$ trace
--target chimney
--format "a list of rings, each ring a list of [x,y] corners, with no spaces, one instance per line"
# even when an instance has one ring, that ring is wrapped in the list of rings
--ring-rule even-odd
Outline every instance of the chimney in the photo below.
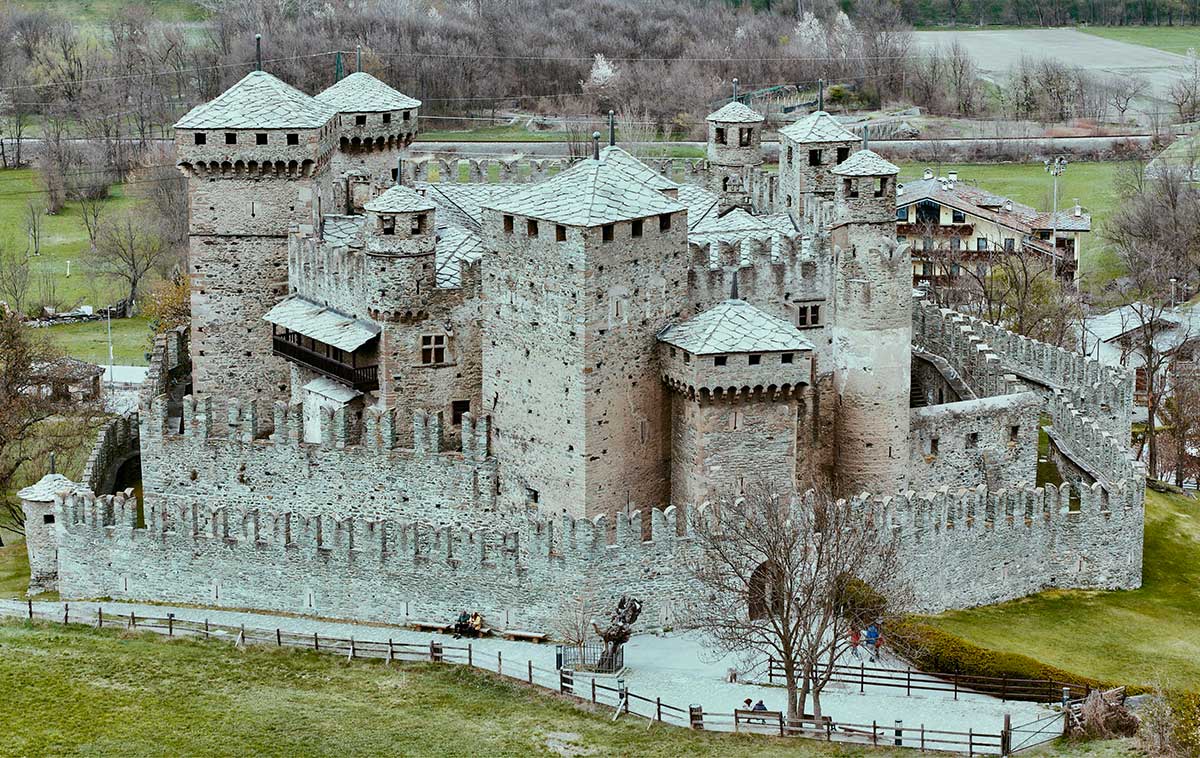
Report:
[[[256,71],[262,71],[262,63],[261,40],[261,34],[255,34],[256,60]]]
[[[1082,217],[1082,209],[1078,201],[1078,198],[1075,198],[1074,201],[1073,215],[1076,217]]]
[[[925,168],[923,174],[923,179],[928,180],[934,178],[934,172],[929,168]]]
[[[1010,199],[1005,201],[1004,206],[1004,210],[1007,212],[1013,212],[1013,201]]]
[[[608,112],[609,138],[609,146],[615,146],[615,111],[611,109]]]
[[[952,183],[957,181],[958,176],[957,171],[950,171],[946,174],[948,178]]]
[[[599,160],[600,154],[600,150],[599,143],[601,135],[600,131],[594,131],[592,135],[593,147],[593,159]]]

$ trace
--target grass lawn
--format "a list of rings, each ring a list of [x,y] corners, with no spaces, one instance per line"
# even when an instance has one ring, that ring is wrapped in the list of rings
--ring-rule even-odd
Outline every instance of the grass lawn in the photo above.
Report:
[[[1024,654],[1082,675],[1134,684],[1147,684],[1158,681],[1166,685],[1200,690],[1200,570],[1200,500],[1147,491],[1143,585],[1139,590],[1115,592],[1053,591],[994,606],[947,613],[930,619],[932,624],[984,647]]]
[[[458,666],[418,664],[385,667],[381,662],[348,662],[336,656],[268,648],[236,649],[228,643],[178,640],[75,626],[68,628],[8,621],[0,624],[0,688],[6,706],[0,710],[0,728],[5,752],[20,755],[262,755],[297,756],[349,755],[494,756],[556,755],[547,744],[553,740],[575,748],[559,755],[648,756],[909,756],[911,751],[833,745],[807,740],[713,734],[655,725],[631,716],[612,723],[610,708],[592,712],[557,697]],[[1051,746],[1043,755],[1131,756],[1125,742],[1094,746]]]
[[[83,303],[103,308],[125,295],[123,287],[109,277],[96,275],[90,268],[87,258],[89,243],[86,229],[78,204],[70,202],[56,215],[43,215],[41,255],[30,258],[32,277],[30,300],[36,302],[46,301],[44,281],[52,282],[53,298],[58,306],[69,309]],[[24,222],[27,204],[31,200],[42,202],[38,186],[33,169],[0,169],[0,244],[20,250],[25,250],[27,234]],[[130,207],[138,200],[126,194],[121,186],[113,186],[111,200],[106,204],[107,212]],[[66,276],[70,260],[70,277]]]
[[[104,366],[108,365],[108,323],[104,320],[48,327],[38,331],[49,339],[68,355]],[[141,316],[127,319],[115,319],[111,323],[114,362],[118,365],[147,365],[145,354],[150,345],[150,330],[147,320]]]
[[[1101,239],[1101,228],[1118,201],[1114,184],[1122,164],[1118,162],[1080,162],[1070,164],[1059,180],[1059,209],[1071,207],[1076,197],[1086,211],[1092,214],[1093,231],[1084,237],[1081,267],[1083,276],[1098,285],[1121,273],[1120,263]],[[952,170],[958,171],[960,179],[1040,209],[1049,210],[1052,205],[1052,183],[1041,163],[971,164],[933,164],[914,162],[905,162],[901,164],[901,181],[919,178],[927,166],[941,176]]]
[[[128,5],[127,0],[17,0],[14,5],[25,10],[45,10],[78,22],[99,25],[116,16],[120,9]],[[203,20],[206,14],[199,4],[184,0],[143,0],[137,5],[144,6],[154,19],[166,22],[197,21]]]
[[[1079,31],[1092,35],[1121,42],[1145,46],[1185,56],[1189,48],[1200,48],[1200,27],[1192,26],[1133,26],[1113,27],[1096,26],[1092,27],[1078,27]]]

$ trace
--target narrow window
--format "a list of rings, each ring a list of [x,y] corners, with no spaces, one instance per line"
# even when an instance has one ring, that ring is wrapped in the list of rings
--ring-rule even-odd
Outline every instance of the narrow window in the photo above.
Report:
[[[365,126],[367,122],[367,116],[364,114],[360,114],[355,116],[355,126]]]
[[[1015,238],[1005,238],[1004,243],[1004,250],[1007,252],[1013,252],[1015,248]]]
[[[446,339],[445,335],[423,335],[421,339],[422,350],[421,355],[421,362],[425,365],[433,365],[445,363],[445,353]]]
[[[410,121],[411,113],[411,112],[407,110],[403,112],[403,121],[407,122]]]
[[[822,163],[822,150],[818,149],[811,149],[809,152],[809,159],[808,161],[810,166],[820,166]]]
[[[514,220],[513,216],[509,215],[505,215],[503,218],[503,226],[505,234],[512,234],[514,231]]]
[[[395,235],[395,217],[389,215],[387,216],[380,216],[381,232],[384,235]]]
[[[612,242],[614,238],[615,224],[607,224],[602,226],[602,242]]]
[[[792,364],[794,361],[794,353],[783,353],[781,356],[781,364]]]
[[[931,437],[929,440],[929,454],[937,456],[939,448],[939,437]]]
[[[567,231],[565,226],[561,225],[556,225],[555,231],[556,237],[556,242],[565,242],[567,239]]]
[[[754,366],[761,364],[761,355],[750,355],[748,358],[748,365]]]
[[[739,147],[749,147],[752,143],[753,128],[741,128],[739,131]]]
[[[660,232],[670,231],[672,222],[670,213],[659,214],[659,228]]]
[[[426,218],[425,214],[418,214],[412,217],[410,231],[411,235],[419,235],[424,233]]]
[[[257,145],[268,145],[268,137],[267,133],[256,133],[255,138]]]
[[[845,161],[849,156],[851,150],[847,147],[839,147],[836,154],[837,156],[837,161],[839,164]]]
[[[383,113],[382,116],[382,123],[387,124],[391,123],[392,117],[392,113]]]
[[[743,412],[737,410],[733,410],[728,417],[727,428],[730,431],[735,431],[739,429],[743,426],[744,420]]]
[[[538,221],[533,219],[527,219],[527,236],[530,238],[534,238],[538,237]]]
[[[788,146],[786,150],[786,163],[790,164],[793,160],[793,146]]]
[[[988,243],[986,238],[982,237],[977,237],[977,252],[986,252],[988,249]]]
[[[966,449],[971,450],[978,448],[979,436],[978,432],[971,432],[966,435]]]
[[[1019,440],[1020,430],[1020,425],[1011,425],[1009,431],[1009,438],[1011,442],[1016,442]]]
[[[798,305],[796,312],[796,322],[798,327],[808,326],[808,305]]]
[[[874,193],[874,197],[882,197],[885,195],[887,183],[887,177],[879,177],[877,186]]]
[[[534,504],[537,504],[539,501],[539,494],[538,490],[531,488],[526,487],[526,491],[527,497],[527,502]]]
[[[715,356],[713,360],[713,366],[725,366],[727,363],[727,356],[720,355],[722,356]]]
[[[286,144],[293,146],[299,144],[299,137],[298,133],[288,133],[286,136]]]
[[[716,127],[715,132],[715,142],[718,144],[726,144],[726,133],[724,127]]]
[[[200,132],[196,132],[194,135],[194,143],[197,145],[206,145],[207,137],[206,133]]]
[[[961,237],[953,236],[950,241],[951,251],[957,252],[961,250]]]
[[[858,189],[856,181],[850,178],[846,178],[843,180],[844,192],[846,197],[851,199],[859,197]]]
[[[691,363],[691,354],[685,351],[683,354],[683,361],[685,365]]]
[[[632,238],[640,238],[643,234],[643,219],[636,219],[631,222],[631,234]]]
[[[237,136],[236,132],[225,132],[225,143],[229,145],[237,144]]]
[[[470,399],[466,400],[453,400],[451,403],[452,421],[452,425],[457,426],[461,426],[463,415],[470,412]]]

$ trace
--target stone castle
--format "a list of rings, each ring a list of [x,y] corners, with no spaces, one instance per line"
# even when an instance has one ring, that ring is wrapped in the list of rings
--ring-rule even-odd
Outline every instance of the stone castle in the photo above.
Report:
[[[1048,587],[1130,588],[1140,585],[1144,475],[1127,451],[1133,386],[1129,373],[934,306],[912,291],[910,252],[895,240],[897,169],[820,111],[782,129],[778,174],[762,167],[763,116],[735,100],[709,116],[706,160],[637,159],[610,138],[585,159],[471,159],[414,152],[420,104],[365,73],[354,73],[313,97],[257,70],[176,124],[176,149],[190,194],[191,328],[160,337],[137,418],[116,420],[102,433],[83,483],[49,480],[24,491],[34,588],[57,587],[65,598],[109,597],[247,607],[381,621],[445,618],[464,607],[479,609],[497,626],[545,629],[568,596],[636,594],[646,602],[648,624],[674,624],[692,592],[690,529],[708,504],[761,481],[790,492],[822,487],[874,509],[897,533],[922,609],[932,611],[1011,599]],[[103,468],[124,448],[139,448],[144,494],[96,495]],[[1038,481],[1038,433],[1044,425],[1063,482]]]

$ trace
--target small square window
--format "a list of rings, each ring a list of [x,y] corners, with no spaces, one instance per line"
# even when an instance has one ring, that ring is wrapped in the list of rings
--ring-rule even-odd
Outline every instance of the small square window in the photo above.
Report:
[[[567,239],[567,231],[565,226],[561,225],[556,225],[555,231],[556,237],[556,242],[565,242]]]
[[[195,132],[194,135],[194,144],[199,145],[205,145],[207,141],[207,137],[206,133],[202,132]]]
[[[55,514],[43,514],[43,524],[50,525],[55,523]]]
[[[836,154],[837,156],[837,161],[839,164],[843,162],[848,159],[851,150],[847,147],[839,147]]]
[[[612,242],[614,238],[615,224],[607,224],[602,226],[602,242]]]
[[[403,112],[403,115],[402,120],[406,122],[410,121],[411,113],[411,111],[407,111],[407,110]]]
[[[727,363],[727,356],[720,355],[722,356],[715,356],[713,359],[713,366],[725,366]]]
[[[820,166],[822,163],[822,150],[818,149],[811,149],[809,152],[809,157],[808,162],[810,166]]]
[[[463,415],[470,412],[470,400],[455,400],[451,402],[452,425],[461,427]]]
[[[256,133],[255,137],[256,145],[268,145],[268,137],[267,133]]]
[[[857,181],[850,178],[844,178],[843,183],[844,193],[846,197],[851,199],[858,198],[859,196]]]
[[[390,215],[380,217],[381,234],[390,236],[395,234],[395,217]]]
[[[505,234],[513,234],[514,230],[514,217],[510,215],[505,215],[503,218],[503,226]]]
[[[631,236],[634,238],[639,238],[643,236],[643,219],[636,219],[631,222]]]
[[[383,113],[382,116],[382,123],[387,124],[391,123],[392,115],[391,113]]]
[[[794,361],[794,353],[783,353],[781,356],[781,364],[792,364]]]
[[[367,116],[364,114],[360,114],[355,116],[355,126],[365,126],[367,123]]]
[[[292,146],[299,144],[299,137],[298,133],[288,133],[286,136],[286,144]]]
[[[966,435],[966,449],[971,450],[978,448],[979,438],[979,433],[975,432],[971,432]]]
[[[750,355],[748,358],[748,365],[754,366],[761,364],[761,355]]]
[[[237,136],[236,132],[225,132],[225,144],[232,145],[237,143]]]
[[[537,220],[531,219],[527,219],[526,228],[527,226],[527,237],[532,238],[538,237],[539,229]]]
[[[659,232],[665,232],[671,230],[672,220],[671,213],[659,214]]]
[[[906,221],[908,218],[908,206],[897,208],[896,217],[898,221]]]
[[[956,223],[958,224],[965,223],[965,213],[960,210],[956,210],[952,209],[952,223]]]
[[[420,235],[424,233],[426,224],[426,214],[417,214],[412,217],[410,227],[410,235]]]
[[[446,335],[423,335],[421,339],[421,362],[425,365],[434,365],[441,364],[446,362]]]

